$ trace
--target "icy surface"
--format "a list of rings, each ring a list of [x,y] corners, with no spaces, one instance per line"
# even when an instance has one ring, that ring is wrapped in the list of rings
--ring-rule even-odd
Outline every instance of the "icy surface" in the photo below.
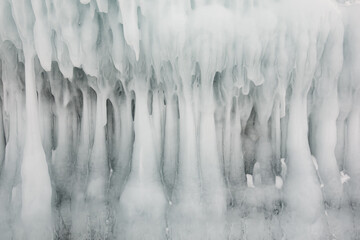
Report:
[[[202,239],[206,240],[239,239],[320,240],[325,239],[354,240],[360,238],[360,4],[355,0],[74,0],[0,0],[0,240],[97,239],[155,240],[168,239]]]

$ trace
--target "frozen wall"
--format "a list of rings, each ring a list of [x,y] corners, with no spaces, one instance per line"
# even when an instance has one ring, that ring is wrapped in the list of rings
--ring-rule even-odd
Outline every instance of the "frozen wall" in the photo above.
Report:
[[[0,1],[0,240],[96,239],[155,240],[287,239],[291,240],[360,239],[360,6],[354,1],[306,0],[5,0]]]

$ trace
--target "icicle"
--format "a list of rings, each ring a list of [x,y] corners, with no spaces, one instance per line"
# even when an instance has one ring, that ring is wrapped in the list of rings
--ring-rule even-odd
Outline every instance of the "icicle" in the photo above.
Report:
[[[118,0],[118,2],[121,12],[123,22],[124,30],[124,36],[126,41],[134,51],[136,59],[137,61],[139,58],[139,34],[138,23],[137,8],[137,4],[135,0]]]
[[[51,202],[52,190],[50,180],[48,167],[44,150],[41,143],[38,114],[35,83],[34,62],[34,53],[30,46],[25,46],[24,50],[25,60],[26,109],[27,117],[26,134],[23,158],[21,167],[22,187],[22,205],[21,216],[25,229],[24,229],[28,239],[45,239],[52,238],[53,234],[52,229]]]
[[[81,128],[74,172],[74,180],[75,178],[73,189],[71,207],[73,209],[72,214],[72,218],[71,235],[75,238],[83,238],[87,232],[87,214],[88,214],[86,206],[86,189],[88,174],[88,168],[90,157],[92,147],[94,143],[95,107],[95,94],[89,87],[85,73],[80,69],[74,68],[74,83],[80,88],[82,95],[82,109]]]
[[[177,175],[171,201],[173,201],[168,213],[169,229],[174,239],[190,238],[199,239],[203,234],[201,227],[203,216],[201,201],[201,186],[199,168],[199,162],[197,145],[196,140],[196,130],[194,110],[194,106],[196,103],[193,99],[192,91],[189,79],[188,78],[189,69],[185,66],[180,66],[181,72],[181,78],[185,80],[183,90],[179,93],[178,98],[180,120],[179,121],[179,159]],[[182,215],[182,220],[177,217]],[[187,225],[185,222],[191,223]]]
[[[4,111],[4,130],[8,132],[2,136],[4,142],[6,139],[6,145],[4,153],[4,159],[1,166],[0,173],[0,205],[3,213],[0,220],[3,226],[4,237],[12,238],[13,237],[21,236],[20,221],[19,217],[21,209],[17,208],[21,205],[21,184],[20,167],[23,156],[24,141],[23,136],[25,133],[25,127],[22,122],[25,120],[24,111],[25,98],[24,89],[24,73],[23,64],[17,62],[17,54],[14,46],[8,42],[1,45],[2,67],[2,79],[4,94],[4,103],[3,107]],[[19,234],[11,231],[11,222],[19,230]],[[15,218],[12,220],[12,215]]]
[[[111,103],[113,104],[114,118],[113,148],[112,151],[113,158],[111,179],[110,180],[110,194],[114,194],[113,195],[114,204],[117,203],[125,185],[125,181],[130,171],[131,157],[132,153],[133,135],[133,125],[131,113],[131,98],[130,94],[125,92],[125,90],[122,85],[119,81],[117,86],[114,91],[110,97]]]
[[[229,185],[235,189],[231,190],[235,192],[234,193],[238,192],[243,185],[244,187],[245,173],[243,155],[242,149],[241,128],[241,119],[240,117],[241,107],[239,104],[239,98],[234,96],[232,101],[230,127],[231,125],[230,136],[230,162],[228,167],[229,171]]]
[[[33,8],[36,21],[34,27],[34,43],[36,51],[42,66],[47,72],[51,70],[52,51],[51,34],[51,30],[49,26],[47,13],[46,4],[44,0],[31,0],[32,4],[32,8]]]
[[[340,173],[335,156],[335,150],[337,134],[336,127],[336,121],[339,112],[338,105],[337,87],[339,74],[342,66],[342,58],[338,58],[341,54],[343,41],[342,40],[343,32],[342,25],[337,25],[330,32],[327,39],[322,56],[321,76],[316,81],[316,86],[314,92],[314,109],[317,109],[311,115],[311,125],[312,151],[319,164],[319,172],[324,182],[324,199],[330,207],[334,207],[337,208],[340,204],[342,192],[342,186],[339,175]]]
[[[166,104],[165,136],[164,143],[163,168],[164,181],[167,188],[167,192],[170,199],[171,199],[172,193],[175,183],[177,172],[178,167],[179,143],[179,118],[178,99],[177,95],[172,95],[170,94],[165,98]]]
[[[157,151],[158,143],[156,137],[156,129],[151,120],[151,116],[149,116],[147,90],[143,79],[136,79],[135,86],[135,114],[134,125],[135,139],[133,148],[131,170],[127,183],[121,196],[119,209],[120,213],[119,227],[118,238],[125,236],[130,239],[141,239],[145,236],[150,239],[165,239],[165,222],[166,198],[161,184],[160,169],[160,159]],[[139,224],[133,225],[134,221]]]

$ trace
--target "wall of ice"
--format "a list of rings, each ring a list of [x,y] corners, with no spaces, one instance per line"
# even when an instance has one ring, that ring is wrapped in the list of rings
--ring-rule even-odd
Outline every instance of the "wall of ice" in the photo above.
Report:
[[[0,0],[0,239],[140,239],[235,239],[360,239],[360,6],[353,1],[311,0],[34,0]]]

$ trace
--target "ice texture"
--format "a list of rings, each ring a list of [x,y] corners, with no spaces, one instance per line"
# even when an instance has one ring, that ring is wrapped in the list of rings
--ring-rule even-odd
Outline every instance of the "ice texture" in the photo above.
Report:
[[[137,240],[214,240],[265,239],[287,240],[360,239],[360,3],[353,0],[0,0],[0,240],[100,239]]]

